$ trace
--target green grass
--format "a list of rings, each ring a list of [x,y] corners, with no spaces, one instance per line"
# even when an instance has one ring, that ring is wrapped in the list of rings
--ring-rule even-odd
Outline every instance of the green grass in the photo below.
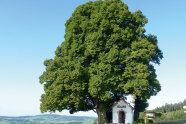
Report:
[[[170,121],[160,122],[156,124],[186,124],[186,120],[172,120]]]

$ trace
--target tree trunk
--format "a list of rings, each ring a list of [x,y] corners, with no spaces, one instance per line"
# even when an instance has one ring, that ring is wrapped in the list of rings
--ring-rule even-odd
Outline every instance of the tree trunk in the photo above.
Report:
[[[134,112],[134,121],[137,121],[139,117],[139,113],[137,109],[135,109]]]
[[[135,102],[134,109],[134,121],[137,121],[139,117],[139,113],[140,105],[140,100],[139,96],[134,95],[136,96],[134,96],[135,101],[134,104]]]
[[[107,124],[106,115],[106,111],[98,109],[97,111],[98,117],[98,124]]]
[[[139,112],[143,112],[144,111],[147,106],[148,108],[148,104],[146,100],[141,100],[140,96],[134,96],[135,100],[134,113],[134,121],[137,121],[139,118]]]

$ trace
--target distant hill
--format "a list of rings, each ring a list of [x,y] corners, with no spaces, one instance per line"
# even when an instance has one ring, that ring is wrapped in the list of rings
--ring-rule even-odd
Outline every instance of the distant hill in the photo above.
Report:
[[[44,115],[28,116],[11,117],[5,116],[0,116],[0,124],[78,124],[92,122],[97,118],[95,117],[78,116],[68,116],[52,114],[44,114]]]

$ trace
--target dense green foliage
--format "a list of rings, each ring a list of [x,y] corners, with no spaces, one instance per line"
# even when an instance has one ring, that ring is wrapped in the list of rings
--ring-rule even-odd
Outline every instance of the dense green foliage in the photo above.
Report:
[[[152,63],[158,64],[163,56],[157,45],[157,38],[153,35],[145,35],[145,31],[144,27],[147,22],[147,18],[143,15],[141,11],[131,12],[128,10],[128,6],[120,0],[107,0],[103,1],[90,2],[79,6],[74,12],[70,18],[65,24],[66,28],[65,41],[59,46],[55,52],[55,58],[45,61],[46,70],[40,77],[40,81],[44,86],[44,93],[41,98],[41,111],[44,112],[49,111],[53,112],[57,110],[60,111],[67,109],[72,113],[80,111],[96,110],[99,118],[105,118],[105,112],[113,103],[122,97],[130,94],[134,95],[137,100],[138,97],[139,104],[136,102],[137,107],[135,107],[136,110],[142,108],[140,105],[146,106],[146,100],[150,98],[150,96],[155,95],[159,92],[161,88],[159,82],[156,78],[155,70]]]
[[[36,116],[26,116],[14,117],[0,116],[0,124],[31,124],[35,123],[33,124],[39,123],[48,124],[52,123],[55,124],[53,123],[68,124],[82,124],[83,122],[88,124],[88,122],[93,123],[93,121],[97,118],[93,117],[77,116],[70,116],[54,115],[38,115]]]

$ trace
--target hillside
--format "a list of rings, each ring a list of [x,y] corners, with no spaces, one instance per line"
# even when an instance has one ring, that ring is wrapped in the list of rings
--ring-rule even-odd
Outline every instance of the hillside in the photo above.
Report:
[[[181,102],[173,104],[166,104],[160,107],[156,107],[158,108],[151,110],[147,110],[150,111],[155,112],[156,116],[156,122],[163,122],[161,121],[165,122],[163,121],[167,122],[168,121],[183,120],[185,123],[186,119],[186,113],[183,112],[186,111],[186,110],[183,109],[183,106],[186,106],[186,100],[182,101],[184,102]],[[145,114],[146,113],[142,112],[140,114],[140,119],[143,120],[144,120]],[[176,124],[177,123],[173,122],[174,123]]]
[[[28,116],[12,117],[4,116],[0,116],[0,124],[34,124],[38,123],[45,124],[43,123],[48,124],[52,123],[52,124],[56,123],[65,124],[79,124],[87,122],[92,122],[97,118],[95,117],[78,116],[68,116],[60,115],[50,114],[46,114],[44,115]]]
[[[173,104],[166,104],[160,107],[158,107],[152,111],[156,112],[159,112],[164,113],[176,111],[181,110],[183,110],[183,106],[186,106],[186,100],[182,101],[184,102],[181,102]]]

